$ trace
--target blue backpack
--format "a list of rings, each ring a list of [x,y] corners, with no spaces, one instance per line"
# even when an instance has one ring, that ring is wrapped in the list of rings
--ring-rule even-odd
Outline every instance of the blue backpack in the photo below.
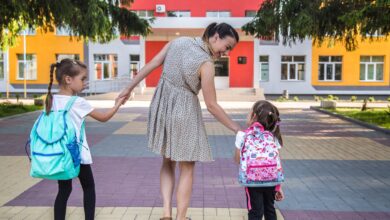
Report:
[[[76,131],[68,113],[76,99],[76,96],[72,96],[66,105],[65,109],[56,111],[51,111],[48,116],[44,110],[35,123],[31,131],[29,140],[30,148],[31,167],[30,174],[32,177],[56,180],[67,180],[78,176],[80,171],[80,164],[81,158],[80,154],[83,140],[84,121],[82,124],[80,132],[80,141],[77,140]]]

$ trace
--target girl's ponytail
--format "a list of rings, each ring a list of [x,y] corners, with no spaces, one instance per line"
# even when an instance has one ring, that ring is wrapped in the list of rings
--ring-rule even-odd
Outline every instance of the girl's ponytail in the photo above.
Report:
[[[55,64],[51,64],[50,69],[50,82],[48,88],[47,97],[46,95],[45,105],[46,115],[49,115],[52,107],[53,95],[52,97],[51,89],[53,82],[54,67],[55,69],[57,66],[56,62]]]

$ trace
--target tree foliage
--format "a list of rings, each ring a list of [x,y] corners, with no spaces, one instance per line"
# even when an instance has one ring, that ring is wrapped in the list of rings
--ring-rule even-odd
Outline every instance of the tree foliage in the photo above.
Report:
[[[275,35],[277,41],[281,35],[283,45],[294,43],[298,40],[302,41],[307,37],[312,38],[314,43],[320,45],[327,39],[337,42],[342,42],[348,51],[354,50],[358,47],[359,37],[363,40],[368,38],[372,40],[375,35],[379,33],[387,38],[390,32],[390,0],[265,0],[258,11],[254,19],[243,27],[244,31],[257,37],[267,37]]]
[[[0,48],[4,49],[14,45],[18,36],[24,29],[40,27],[44,32],[53,31],[55,27],[64,28],[70,28],[70,36],[75,36],[80,39],[89,40],[96,42],[106,42],[116,38],[119,33],[126,36],[135,35],[147,35],[150,31],[150,26],[147,20],[141,19],[133,12],[129,11],[126,7],[121,7],[121,5],[129,6],[134,0],[37,0],[1,0],[0,9]]]

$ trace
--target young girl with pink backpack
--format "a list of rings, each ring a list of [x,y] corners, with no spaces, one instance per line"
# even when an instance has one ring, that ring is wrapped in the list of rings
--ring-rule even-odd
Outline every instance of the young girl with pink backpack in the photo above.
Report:
[[[248,215],[248,220],[260,220],[264,216],[265,220],[277,220],[274,204],[274,200],[279,201],[284,200],[284,194],[280,185],[284,181],[284,177],[279,154],[279,150],[283,144],[279,126],[280,120],[278,109],[268,101],[262,100],[257,102],[253,105],[251,113],[248,115],[247,124],[249,127],[244,131],[238,132],[235,144],[236,148],[235,157],[236,162],[240,164],[239,169],[239,181],[240,185],[245,186],[245,191],[247,199]]]

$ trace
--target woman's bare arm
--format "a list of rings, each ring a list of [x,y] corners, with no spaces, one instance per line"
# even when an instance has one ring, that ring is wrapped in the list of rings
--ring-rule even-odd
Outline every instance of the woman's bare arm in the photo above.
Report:
[[[214,77],[215,73],[214,64],[210,62],[205,62],[200,69],[201,85],[205,103],[209,112],[219,121],[225,126],[231,130],[236,133],[240,130],[239,124],[230,119],[230,118],[217,102],[215,87],[214,81]]]
[[[122,97],[126,97],[125,101],[126,100],[130,97],[131,90],[132,91],[136,86],[136,85],[149,75],[153,70],[162,65],[165,59],[169,46],[171,43],[169,41],[169,43],[165,45],[161,51],[149,62],[142,68],[130,83],[118,96],[118,98]]]

